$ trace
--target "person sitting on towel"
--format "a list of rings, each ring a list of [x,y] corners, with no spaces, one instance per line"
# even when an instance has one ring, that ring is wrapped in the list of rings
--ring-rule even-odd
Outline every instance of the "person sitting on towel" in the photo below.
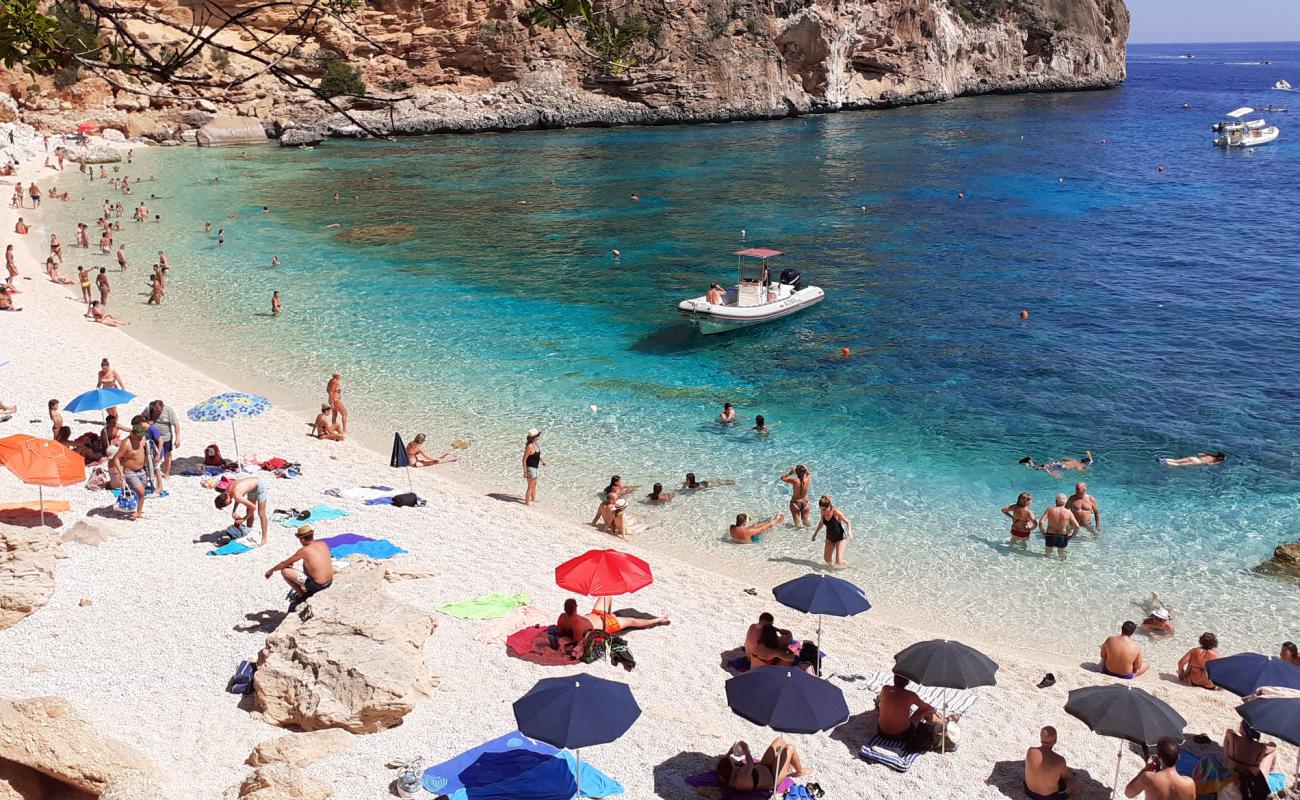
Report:
[[[778,736],[769,746],[760,760],[754,761],[748,744],[742,741],[736,742],[728,752],[719,761],[716,768],[717,777],[726,787],[739,792],[754,792],[773,793],[787,777],[798,777],[805,774],[796,748]]]
[[[1121,627],[1121,634],[1108,637],[1103,643],[1100,650],[1100,665],[1104,674],[1124,679],[1132,679],[1145,673],[1151,665],[1144,660],[1140,648],[1133,642],[1132,637],[1138,627],[1133,621],[1125,621]]]
[[[600,630],[610,634],[615,634],[625,630],[649,628],[670,623],[667,617],[652,618],[648,620],[614,615],[611,610],[611,597],[599,597],[590,614],[582,615],[577,613],[577,600],[571,597],[564,602],[564,613],[560,615],[556,623],[557,633],[561,636],[570,636],[575,642],[576,654],[581,655],[584,639],[587,633],[593,630]]]
[[[908,679],[895,673],[892,685],[887,684],[881,689],[878,701],[879,710],[878,731],[885,736],[895,738],[906,737],[920,725],[926,722],[933,722],[942,724],[943,720],[932,706],[926,703],[913,691],[907,689]]]
[[[1268,775],[1273,769],[1276,759],[1277,744],[1260,742],[1260,733],[1251,728],[1243,721],[1238,732],[1230,729],[1226,731],[1223,743],[1226,764],[1231,770],[1250,775]]]
[[[1024,793],[1029,800],[1066,800],[1078,790],[1079,782],[1068,768],[1065,758],[1053,751],[1057,740],[1057,730],[1051,726],[1041,728],[1040,737],[1041,746],[1028,749],[1025,760]]]
[[[291,588],[295,596],[289,608],[291,613],[306,599],[331,586],[334,573],[331,553],[328,543],[314,540],[314,530],[311,525],[303,525],[298,528],[296,533],[300,546],[290,557],[267,570],[264,577],[268,579],[278,571]],[[303,562],[303,572],[294,569],[292,565],[299,561]]]

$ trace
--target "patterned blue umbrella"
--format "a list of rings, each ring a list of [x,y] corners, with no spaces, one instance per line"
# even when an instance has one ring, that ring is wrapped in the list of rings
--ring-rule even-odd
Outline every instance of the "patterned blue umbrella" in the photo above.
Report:
[[[239,460],[239,448],[234,424],[235,418],[257,416],[272,407],[270,401],[266,397],[244,393],[226,393],[212,397],[189,410],[187,415],[190,420],[198,422],[209,422],[230,420],[235,444],[236,460]]]
[[[102,410],[125,404],[129,402],[137,396],[132,393],[124,390],[113,388],[98,388],[83,393],[74,398],[64,406],[64,410],[71,412],[79,412],[89,410]]]

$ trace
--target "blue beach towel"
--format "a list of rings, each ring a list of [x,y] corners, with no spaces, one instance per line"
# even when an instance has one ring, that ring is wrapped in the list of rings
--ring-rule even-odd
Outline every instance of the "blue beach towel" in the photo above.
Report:
[[[217,556],[234,555],[241,554],[256,549],[256,548],[243,543],[241,540],[237,539],[215,549],[209,550],[207,554]]]
[[[301,519],[294,517],[285,520],[281,520],[279,524],[285,527],[295,528],[304,524],[314,524],[351,515],[351,512],[321,504],[317,504],[311,509],[307,518]]]
[[[382,505],[386,505],[390,506],[393,505],[393,496],[390,495],[371,499],[364,502],[365,505],[369,506]]]
[[[425,789],[436,795],[447,794],[454,800],[467,800],[468,795],[461,777],[462,773],[485,753],[499,753],[514,751],[537,753],[546,756],[557,755],[568,763],[571,771],[577,763],[575,757],[569,751],[559,751],[555,748],[542,742],[530,739],[514,731],[465,752],[446,762],[426,769],[422,776],[422,783]],[[584,762],[581,772],[581,787],[583,795],[589,797],[602,797],[624,793],[622,785],[597,769],[588,762]],[[474,799],[480,797],[480,790],[476,788],[473,794]]]
[[[906,750],[903,740],[877,734],[868,744],[862,746],[859,751],[859,755],[862,759],[872,762],[882,764],[897,772],[906,773],[920,754],[920,752]]]
[[[359,554],[377,560],[382,560],[408,552],[402,548],[398,547],[388,540],[381,539],[360,542],[344,545],[337,548],[331,548],[331,556],[336,559],[343,559],[354,554]]]

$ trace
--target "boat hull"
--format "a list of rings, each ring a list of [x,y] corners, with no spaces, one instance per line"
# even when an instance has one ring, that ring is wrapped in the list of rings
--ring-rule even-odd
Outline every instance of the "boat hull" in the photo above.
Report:
[[[777,302],[745,307],[730,305],[725,306],[711,305],[702,297],[682,301],[677,308],[681,316],[705,334],[721,333],[768,323],[796,313],[819,303],[825,298],[824,291],[818,287],[808,286]]]
[[[1274,126],[1251,131],[1244,135],[1239,135],[1228,133],[1216,138],[1213,143],[1217,146],[1227,148],[1243,147],[1247,148],[1262,145],[1275,141],[1280,136],[1280,130]]]

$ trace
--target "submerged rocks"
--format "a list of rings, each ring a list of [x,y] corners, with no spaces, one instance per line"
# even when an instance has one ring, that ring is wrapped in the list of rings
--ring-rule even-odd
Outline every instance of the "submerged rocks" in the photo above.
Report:
[[[42,529],[7,529],[0,529],[0,630],[10,627],[44,605],[53,592],[55,564],[61,553],[61,547],[57,536]]]
[[[278,140],[280,145],[285,147],[306,145],[311,146],[321,144],[325,138],[324,134],[314,128],[304,127],[293,127],[283,131]]]
[[[1255,569],[1257,573],[1289,578],[1300,581],[1300,541],[1284,543],[1277,546],[1271,559],[1258,565]]]
[[[290,615],[268,639],[259,656],[253,684],[256,704],[265,720],[278,725],[295,725],[307,731],[338,727],[356,733],[376,732],[396,725],[434,685],[423,655],[424,643],[437,625],[433,615],[391,598],[385,587],[385,567],[366,560],[336,574],[333,586],[309,599],[296,615]]]
[[[414,226],[403,223],[359,227],[338,233],[334,236],[335,240],[343,243],[369,245],[384,245],[405,240],[414,237],[418,232]]]
[[[216,146],[239,145],[263,143],[267,141],[267,135],[260,121],[250,117],[218,116],[205,124],[198,130],[196,139],[199,146]]]

